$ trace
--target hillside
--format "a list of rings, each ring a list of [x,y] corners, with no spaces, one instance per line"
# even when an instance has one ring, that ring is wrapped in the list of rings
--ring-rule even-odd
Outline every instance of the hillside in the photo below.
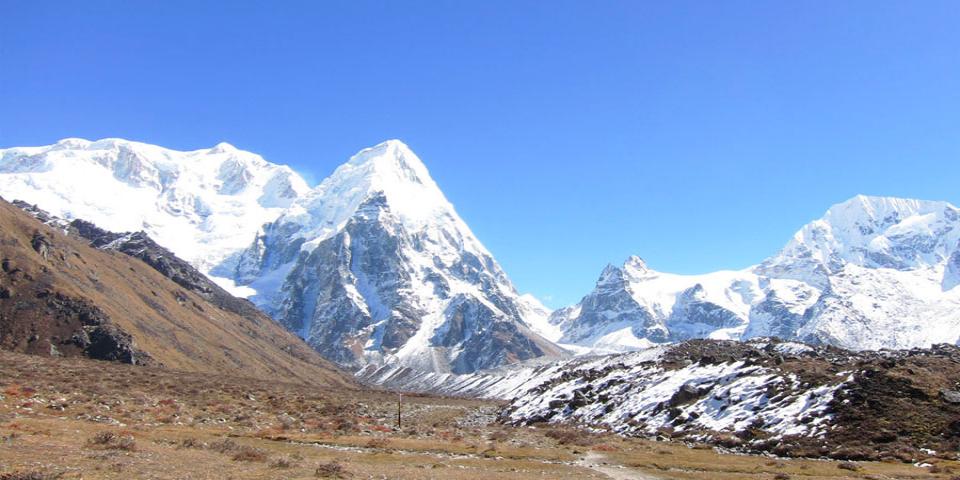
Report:
[[[293,335],[253,308],[243,316],[214,304],[195,292],[176,283],[142,261],[120,252],[93,248],[86,239],[66,235],[62,229],[44,224],[7,201],[0,201],[0,257],[2,261],[0,280],[0,346],[6,350],[54,356],[84,356],[127,363],[162,366],[178,370],[268,378],[281,377],[290,381],[320,385],[350,386],[352,381]]]
[[[911,462],[924,456],[942,455],[952,458],[960,444],[960,348],[949,344],[905,351],[853,352],[831,347],[816,347],[770,339],[755,339],[748,342],[696,340],[626,354],[578,359],[543,367],[517,390],[529,390],[513,399],[502,415],[504,420],[519,425],[542,423],[583,425],[606,429],[625,435],[703,442],[753,453],[771,453],[781,456],[827,457],[850,460],[895,460]]]

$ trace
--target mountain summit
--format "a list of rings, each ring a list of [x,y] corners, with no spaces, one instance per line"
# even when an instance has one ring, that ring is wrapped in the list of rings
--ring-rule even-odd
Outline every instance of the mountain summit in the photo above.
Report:
[[[464,373],[540,356],[557,354],[561,351],[527,327],[533,319],[524,319],[524,303],[500,267],[457,214],[418,157],[401,141],[391,140],[359,152],[311,191],[296,201],[275,221],[265,226],[240,259],[234,277],[257,292],[253,300],[331,359],[351,368],[392,362],[426,371]]]

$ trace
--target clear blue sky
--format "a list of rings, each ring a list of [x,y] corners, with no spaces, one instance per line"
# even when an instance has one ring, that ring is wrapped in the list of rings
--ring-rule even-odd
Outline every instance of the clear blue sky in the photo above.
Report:
[[[803,223],[818,217],[831,204],[860,193],[960,201],[960,3],[953,1],[645,2],[531,1],[367,2],[33,1],[0,0],[0,146],[49,144],[62,137],[122,137],[182,149],[199,149],[225,140],[319,180],[358,149],[391,137],[403,139],[423,158],[448,197],[522,290],[532,292],[556,307],[575,302],[590,289],[604,265],[638,253],[655,269],[685,273],[746,267],[777,251]]]

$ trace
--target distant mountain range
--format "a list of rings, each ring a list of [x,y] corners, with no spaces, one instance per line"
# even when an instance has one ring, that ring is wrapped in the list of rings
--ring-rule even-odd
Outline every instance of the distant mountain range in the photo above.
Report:
[[[803,227],[780,253],[747,270],[678,276],[650,270],[638,256],[603,271],[595,288],[576,305],[551,312],[533,298],[518,293],[503,270],[457,214],[418,157],[402,142],[392,140],[359,152],[313,189],[292,170],[226,144],[185,153],[116,138],[97,141],[68,139],[49,146],[0,149],[0,195],[33,203],[66,220],[82,218],[110,231],[142,231],[230,291],[245,296],[327,358],[350,369],[466,374],[526,361],[557,359],[575,353],[631,350],[693,338],[742,339],[770,336],[855,349],[900,348],[958,342],[960,327],[960,210],[945,202],[859,196],[830,208],[824,217]]]
[[[631,257],[621,266],[607,266],[593,291],[574,306],[554,311],[549,321],[563,332],[560,342],[597,348],[631,349],[694,338],[743,339],[772,336],[815,344],[828,344],[856,350],[885,348],[900,349],[958,342],[960,335],[960,266],[960,210],[948,203],[894,198],[858,196],[830,208],[823,218],[803,226],[779,253],[743,271],[723,271],[700,275],[675,275],[650,270],[639,257]]]

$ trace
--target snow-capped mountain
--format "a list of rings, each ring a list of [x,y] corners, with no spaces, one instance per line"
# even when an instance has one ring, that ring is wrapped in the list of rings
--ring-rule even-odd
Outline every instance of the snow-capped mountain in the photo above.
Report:
[[[594,289],[579,304],[551,312],[532,297],[519,295],[503,271],[454,210],[419,159],[404,143],[393,140],[361,151],[312,190],[293,170],[223,143],[209,149],[182,152],[120,139],[98,140],[65,139],[51,146],[0,149],[0,195],[33,203],[64,219],[84,218],[113,231],[143,231],[233,292],[245,295],[332,360],[382,376],[394,372],[466,373],[540,357],[551,358],[565,354],[553,341],[577,351],[604,352],[630,350],[692,338],[743,339],[772,336],[857,349],[904,348],[960,340],[960,210],[948,203],[860,196],[830,208],[823,218],[804,226],[779,253],[748,269],[679,276],[652,270],[638,256],[603,271]]]
[[[391,140],[358,153],[310,192],[295,201],[277,220],[265,226],[239,260],[234,278],[258,293],[251,299],[325,355],[348,368],[390,363],[423,371],[465,373],[541,356],[558,356],[562,351],[532,330],[529,324],[545,316],[542,308],[520,297],[502,269],[455,212],[418,157],[401,141]]]
[[[113,231],[142,231],[235,293],[252,296],[252,300],[326,356],[348,367],[387,362],[433,372],[467,372],[542,356],[561,356],[563,351],[530,329],[531,325],[551,329],[545,319],[550,312],[531,297],[520,297],[503,271],[454,210],[419,159],[404,143],[393,140],[362,151],[312,190],[294,171],[223,143],[209,149],[183,152],[121,139],[98,140],[67,139],[50,146],[0,149],[0,196],[27,201],[67,220],[82,218]]]
[[[858,196],[830,208],[824,217],[803,227],[779,253],[756,266],[740,271],[723,271],[700,275],[675,275],[651,270],[637,257],[630,257],[623,266],[607,266],[594,289],[577,305],[555,311],[549,321],[564,332],[559,342],[599,348],[637,349],[657,343],[695,338],[741,339],[770,335],[813,343],[826,343],[853,349],[908,348],[944,342],[956,343],[960,337],[960,262],[960,210],[948,203],[891,198]]]
[[[310,190],[304,180],[288,167],[272,164],[255,154],[239,150],[224,142],[212,148],[185,152],[119,139],[105,139],[93,142],[81,139],[65,139],[53,145],[38,147],[19,147],[0,150],[0,196],[36,204],[54,215],[69,220],[81,217],[111,231],[143,231],[205,273],[230,260],[232,254],[246,247],[261,225],[274,219],[299,196]]]

